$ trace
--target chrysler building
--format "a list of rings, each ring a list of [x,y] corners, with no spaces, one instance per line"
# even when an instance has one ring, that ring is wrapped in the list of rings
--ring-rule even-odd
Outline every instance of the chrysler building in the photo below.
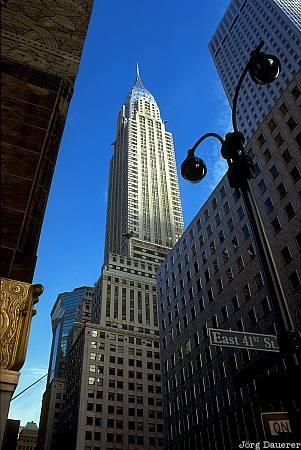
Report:
[[[160,111],[152,94],[143,86],[137,64],[137,70],[135,83],[120,110],[117,121],[116,139],[114,143],[114,153],[111,161],[107,215],[105,255],[106,262],[109,253],[115,253],[126,256],[131,252],[131,248],[148,248],[148,242],[154,245],[165,254],[175,243],[183,232],[183,222],[176,167],[172,134],[165,129],[165,122],[160,115]],[[134,254],[130,256],[139,256]]]

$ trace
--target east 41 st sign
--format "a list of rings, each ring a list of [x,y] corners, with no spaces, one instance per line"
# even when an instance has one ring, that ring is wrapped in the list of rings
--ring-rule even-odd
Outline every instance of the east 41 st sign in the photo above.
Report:
[[[237,348],[242,348],[250,350],[257,350],[266,351],[279,352],[277,337],[273,335],[260,334],[254,333],[234,331],[229,330],[217,329],[209,328],[208,330],[211,345],[230,347]]]

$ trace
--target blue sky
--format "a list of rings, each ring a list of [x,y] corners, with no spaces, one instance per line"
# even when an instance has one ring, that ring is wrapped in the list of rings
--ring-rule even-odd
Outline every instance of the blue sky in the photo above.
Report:
[[[26,361],[21,371],[20,381],[16,394],[47,372],[52,334],[51,330],[50,311],[59,293],[84,285],[93,285],[99,276],[103,258],[108,171],[115,131],[117,113],[134,82],[137,61],[139,61],[141,78],[144,84],[156,98],[163,119],[168,120],[167,129],[173,133],[178,169],[188,150],[201,134],[210,131],[224,133],[229,129],[230,111],[208,48],[210,38],[228,4],[228,0],[189,0],[184,3],[179,0],[128,1],[108,2],[96,0],[73,97],[69,111],[50,193],[40,240],[34,282],[43,284],[45,289],[37,306],[37,315],[33,318]],[[201,148],[200,154],[207,161],[208,175],[201,184],[192,185],[179,178],[185,226],[189,224],[225,172],[225,165],[219,154],[219,145],[209,139]],[[21,420],[22,425],[31,420],[39,422],[41,399],[45,386],[45,380],[12,403],[9,417]]]

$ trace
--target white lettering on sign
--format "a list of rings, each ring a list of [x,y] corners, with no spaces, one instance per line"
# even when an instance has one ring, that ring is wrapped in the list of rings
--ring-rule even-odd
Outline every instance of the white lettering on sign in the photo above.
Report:
[[[292,433],[289,420],[275,420],[273,421],[269,421],[269,426],[271,434],[271,435],[276,436],[280,433]]]

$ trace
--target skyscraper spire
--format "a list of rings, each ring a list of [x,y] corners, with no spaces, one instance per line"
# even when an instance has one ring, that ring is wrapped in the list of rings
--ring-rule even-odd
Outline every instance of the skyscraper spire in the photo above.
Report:
[[[140,79],[139,65],[137,60],[136,67],[136,78],[139,78]]]

